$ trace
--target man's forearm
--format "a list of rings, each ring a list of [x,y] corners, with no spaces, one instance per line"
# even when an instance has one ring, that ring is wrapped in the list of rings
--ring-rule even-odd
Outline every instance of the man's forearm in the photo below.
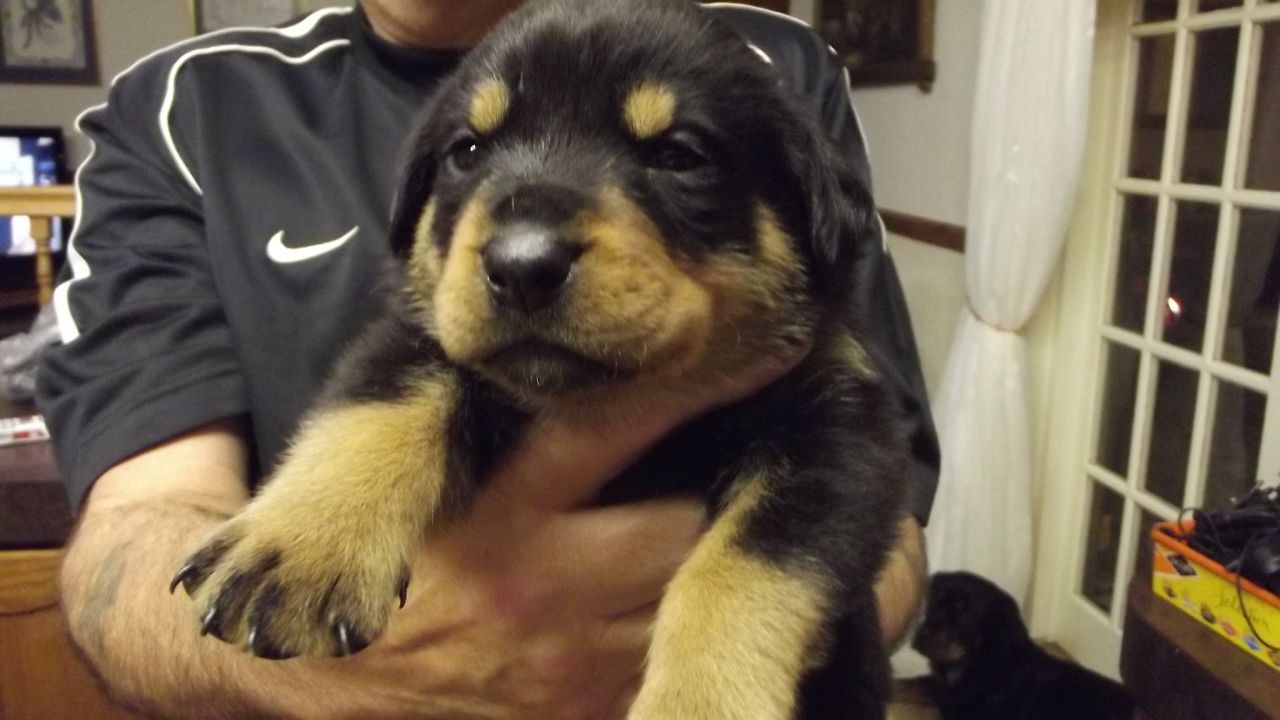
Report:
[[[255,659],[227,645],[199,636],[193,607],[183,593],[167,594],[167,581],[192,546],[225,518],[193,506],[170,502],[105,509],[84,517],[66,557],[60,577],[63,605],[74,642],[118,701],[150,714],[190,717],[257,717],[281,714],[286,706],[292,716],[307,715],[305,703],[318,697],[308,690],[330,684],[319,671],[309,674],[308,667],[292,664],[288,667]]]
[[[908,516],[900,522],[899,537],[875,585],[882,634],[886,648],[892,651],[904,641],[920,609],[928,574],[922,529],[914,517]]]
[[[67,554],[62,573],[63,602],[73,639],[118,700],[145,712],[165,716],[200,717],[319,717],[404,715],[407,707],[386,708],[405,688],[394,688],[394,675],[376,663],[362,671],[351,661],[290,661],[282,663],[256,659],[225,644],[199,636],[194,606],[182,591],[170,596],[166,583],[191,549],[225,519],[225,512],[201,508],[198,503],[159,501],[99,507],[85,515]],[[896,644],[908,629],[918,607],[925,577],[922,540],[918,524],[909,521],[876,588],[887,645]],[[410,703],[408,712],[425,717],[462,717],[455,707],[420,695]]]

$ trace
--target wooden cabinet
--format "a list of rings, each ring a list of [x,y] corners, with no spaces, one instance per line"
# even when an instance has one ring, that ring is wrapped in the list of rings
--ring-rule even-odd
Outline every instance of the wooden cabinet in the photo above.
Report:
[[[1128,590],[1128,602],[1121,653],[1121,675],[1141,708],[1151,717],[1163,720],[1266,720],[1276,718],[1280,702],[1280,681],[1275,670],[1264,665],[1153,593],[1149,574],[1137,573]]]
[[[122,720],[133,716],[110,705],[70,646],[57,603],[56,581],[60,550],[18,550],[0,552],[0,718],[7,720],[39,720],[69,718],[80,720]]]

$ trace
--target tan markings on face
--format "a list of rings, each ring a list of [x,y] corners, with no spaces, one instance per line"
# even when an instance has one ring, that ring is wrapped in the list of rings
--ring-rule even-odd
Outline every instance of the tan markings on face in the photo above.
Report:
[[[875,366],[865,348],[852,334],[846,331],[840,331],[831,336],[822,348],[822,352],[826,353],[830,362],[850,372],[856,377],[870,379],[878,377],[878,371]]]
[[[810,337],[814,326],[814,307],[807,290],[807,277],[803,260],[799,257],[793,240],[782,227],[773,211],[762,203],[757,203],[755,224],[756,240],[751,252],[727,252],[716,255],[690,271],[715,295],[717,303],[716,355],[729,364],[769,353],[780,353],[779,345],[785,346]]]
[[[711,296],[672,259],[656,225],[615,187],[604,190],[597,202],[563,230],[584,248],[554,317],[530,320],[497,312],[488,295],[480,253],[495,229],[482,199],[473,199],[463,209],[456,224],[435,295],[433,323],[442,346],[452,359],[463,364],[476,363],[513,341],[513,327],[528,335],[527,321],[532,323],[539,338],[568,347],[590,357],[632,372],[670,374],[694,361],[704,349],[712,314]]]
[[[659,608],[643,685],[628,717],[636,720],[792,717],[798,684],[811,665],[821,660],[822,626],[828,604],[826,582],[819,576],[774,564],[744,551],[739,543],[745,523],[769,497],[766,477],[748,478],[674,577]]]
[[[968,656],[967,649],[960,643],[954,640],[947,643],[937,657],[932,659],[944,662],[952,663],[966,660]]]
[[[496,228],[487,211],[484,188],[459,213],[435,287],[430,326],[452,360],[484,370],[483,360],[518,340],[536,339],[560,345],[633,376],[628,388],[679,388],[734,369],[765,354],[780,355],[812,335],[816,312],[807,291],[805,268],[791,240],[767,206],[758,205],[754,247],[749,251],[713,251],[697,260],[678,254],[646,212],[616,187],[606,187],[592,206],[561,230],[584,249],[554,311],[528,318],[498,311],[488,294],[480,253]],[[621,385],[600,392],[623,392]]]
[[[616,187],[605,188],[596,208],[584,214],[578,231],[588,244],[588,251],[582,258],[580,296],[576,298],[575,327],[600,353],[623,351],[632,364],[642,364],[649,371],[667,375],[678,372],[703,354],[711,327],[714,309],[712,297],[671,254],[670,246],[650,217]]]
[[[415,226],[408,271],[415,290],[420,293],[429,293],[438,281],[442,264],[438,247],[432,235],[432,228],[435,219],[436,203],[432,198],[425,206]]]
[[[408,298],[411,308],[428,332],[434,334],[432,305],[434,300],[435,289],[439,283],[443,262],[440,246],[435,240],[432,229],[435,221],[436,205],[434,197],[425,206],[415,226],[413,241],[406,267]]]
[[[479,134],[484,135],[491,133],[503,122],[510,108],[510,98],[508,86],[500,79],[492,78],[483,81],[473,90],[469,105],[468,120],[472,130]]]
[[[483,185],[463,207],[454,225],[443,265],[439,273],[432,310],[434,328],[443,348],[450,357],[463,363],[478,360],[477,355],[494,348],[489,341],[496,327],[485,281],[481,252],[493,232],[493,224],[485,207]]]
[[[635,87],[624,101],[623,115],[628,131],[636,138],[642,140],[650,139],[659,135],[671,127],[675,119],[676,97],[671,89],[658,83],[646,81]]]

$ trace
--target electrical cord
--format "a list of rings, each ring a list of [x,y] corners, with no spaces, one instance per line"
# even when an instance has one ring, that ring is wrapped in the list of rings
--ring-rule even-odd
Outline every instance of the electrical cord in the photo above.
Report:
[[[1280,653],[1280,647],[1263,638],[1254,624],[1244,598],[1242,580],[1246,578],[1271,592],[1280,594],[1280,488],[1257,485],[1225,511],[1208,511],[1198,508],[1182,508],[1175,521],[1176,534],[1170,533],[1233,574],[1235,591],[1242,615],[1256,640],[1271,651]],[[1195,525],[1188,529],[1186,521],[1189,514]]]

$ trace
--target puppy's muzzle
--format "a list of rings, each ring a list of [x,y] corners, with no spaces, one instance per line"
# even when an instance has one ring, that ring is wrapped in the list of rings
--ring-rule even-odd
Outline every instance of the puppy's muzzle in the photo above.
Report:
[[[566,230],[589,203],[589,197],[579,189],[546,176],[532,177],[526,174],[512,174],[504,188],[500,185],[491,202],[490,215],[495,225],[494,233],[482,251],[482,269],[488,292],[496,308],[518,314],[531,314],[550,306],[562,295],[572,280],[576,262],[582,253],[583,245]]]
[[[498,307],[523,313],[532,313],[547,307],[555,301],[570,282],[576,262],[582,252],[581,245],[571,240],[555,228],[536,222],[518,222],[500,229],[482,251],[482,266],[489,295]]]

